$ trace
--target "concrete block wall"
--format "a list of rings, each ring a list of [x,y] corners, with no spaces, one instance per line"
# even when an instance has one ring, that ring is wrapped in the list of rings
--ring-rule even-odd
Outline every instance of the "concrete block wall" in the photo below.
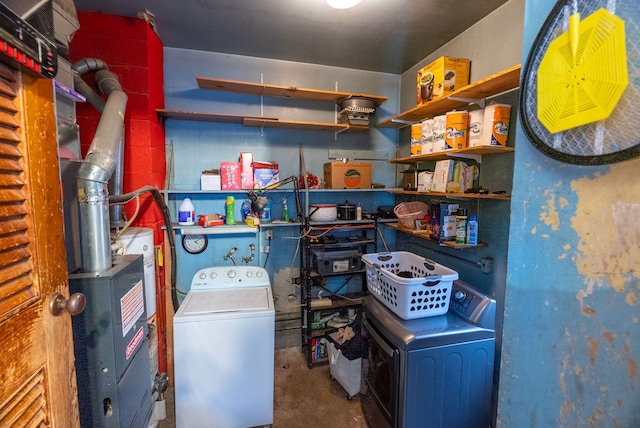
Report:
[[[96,58],[105,62],[118,77],[121,85],[128,98],[124,121],[125,125],[125,135],[123,192],[127,193],[145,186],[152,186],[162,190],[166,173],[165,158],[165,137],[164,128],[158,120],[156,109],[164,107],[163,47],[159,38],[147,22],[142,19],[78,11],[80,28],[73,36],[70,46],[70,61],[73,63],[84,58]],[[149,193],[141,197],[141,204],[133,226],[153,228],[154,232],[154,243],[159,246],[163,241],[163,221],[161,212]],[[77,120],[80,127],[81,150],[84,157],[92,141],[100,119],[100,113],[88,103],[77,103]],[[159,371],[166,371],[166,341],[162,334],[166,312],[163,298],[159,297],[157,303],[159,362]],[[136,207],[134,202],[126,205],[124,210],[128,219],[134,215]],[[157,296],[164,296],[164,279],[156,284]],[[96,90],[92,73],[87,73],[84,78]]]

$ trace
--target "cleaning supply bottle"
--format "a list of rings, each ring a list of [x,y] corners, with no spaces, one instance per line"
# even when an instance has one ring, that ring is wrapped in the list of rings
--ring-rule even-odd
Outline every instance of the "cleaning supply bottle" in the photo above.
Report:
[[[286,198],[283,198],[282,202],[283,204],[281,220],[285,222],[288,222],[289,220],[289,214],[288,209],[287,202]]]
[[[226,210],[225,211],[226,218],[225,219],[225,224],[230,225],[234,225],[235,223],[234,212],[234,197],[232,196],[227,196],[225,203]]]
[[[193,225],[195,222],[195,208],[190,198],[186,197],[181,204],[178,211],[178,223],[181,225]]]
[[[478,225],[476,215],[471,215],[467,223],[467,244],[469,245],[476,246],[478,243]]]
[[[455,240],[456,244],[465,244],[467,240],[467,210],[463,208],[458,211],[456,215],[456,236]]]

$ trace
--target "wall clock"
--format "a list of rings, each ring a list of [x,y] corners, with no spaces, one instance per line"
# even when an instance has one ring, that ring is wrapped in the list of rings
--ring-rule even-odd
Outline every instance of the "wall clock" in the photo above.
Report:
[[[188,234],[183,236],[182,241],[182,245],[185,250],[186,251],[191,254],[198,254],[203,252],[207,247],[208,243],[208,239],[206,235],[202,234]]]

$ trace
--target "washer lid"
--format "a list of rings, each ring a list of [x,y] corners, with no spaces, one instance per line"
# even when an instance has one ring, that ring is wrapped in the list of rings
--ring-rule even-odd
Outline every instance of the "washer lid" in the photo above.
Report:
[[[226,313],[247,313],[269,311],[273,311],[273,304],[270,288],[264,287],[258,287],[254,288],[236,288],[205,290],[196,290],[189,292],[187,296],[181,305],[176,316],[193,316]]]

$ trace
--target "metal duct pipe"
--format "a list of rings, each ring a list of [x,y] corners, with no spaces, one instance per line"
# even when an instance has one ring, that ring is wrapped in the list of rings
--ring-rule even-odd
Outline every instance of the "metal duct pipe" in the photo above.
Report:
[[[99,88],[108,97],[102,109],[102,115],[87,155],[79,170],[76,182],[80,215],[82,268],[86,272],[100,272],[111,268],[111,242],[110,235],[108,182],[116,168],[118,149],[124,133],[124,117],[127,99],[116,76],[106,69],[106,65],[100,60],[88,59],[75,64],[73,68],[77,73],[91,70],[95,67],[99,68],[95,74],[95,80]],[[74,79],[78,84],[75,88],[89,99],[95,99],[95,92],[85,84],[81,84]]]
[[[86,73],[93,71],[104,70],[109,70],[108,65],[102,60],[95,58],[87,58],[74,63],[72,67],[74,71],[74,86],[76,90],[84,95],[89,103],[102,113],[104,109],[105,103],[104,99],[97,93],[83,80],[81,76]],[[109,193],[113,195],[121,195],[123,192],[124,162],[124,139],[121,139],[116,154],[116,168],[109,181]],[[119,227],[124,224],[123,207],[119,205],[110,206],[110,226]]]

